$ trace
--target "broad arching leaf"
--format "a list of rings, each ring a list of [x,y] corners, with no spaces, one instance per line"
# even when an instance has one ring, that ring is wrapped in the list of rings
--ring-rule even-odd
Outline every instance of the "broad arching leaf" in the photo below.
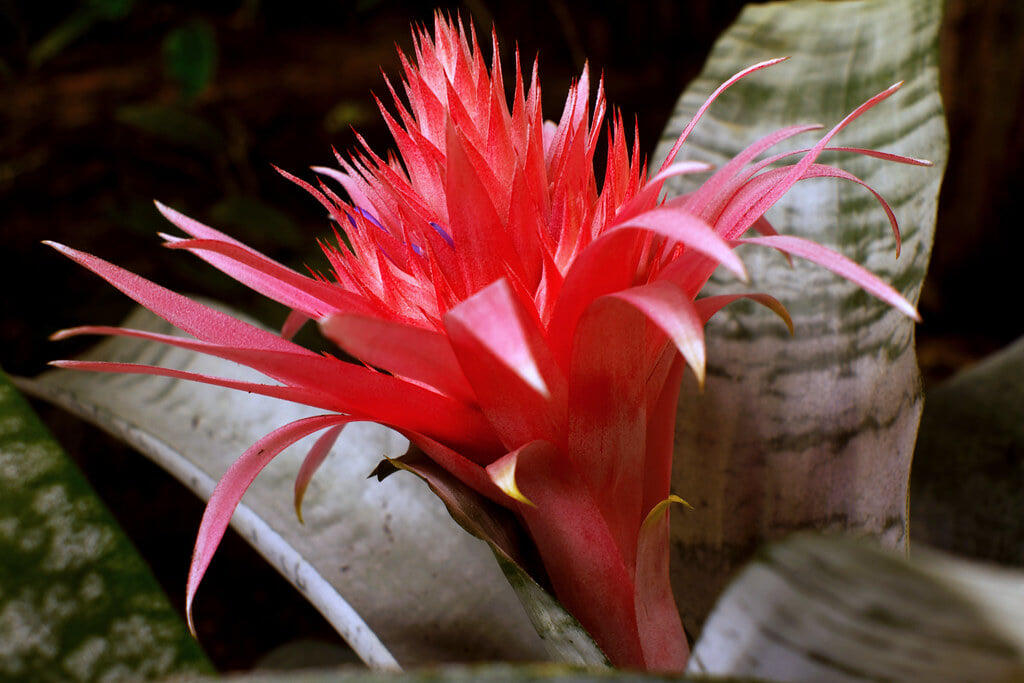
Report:
[[[687,673],[712,677],[733,676],[775,681],[889,681],[896,683],[943,681],[1014,681],[1024,679],[1024,573],[968,562],[916,547],[910,558],[866,541],[803,534],[764,549],[729,587],[710,616],[688,666]]]
[[[544,648],[486,545],[462,531],[425,485],[409,473],[397,473],[384,481],[366,480],[384,455],[395,457],[406,451],[407,441],[393,432],[372,424],[354,424],[347,428],[308,486],[303,505],[304,525],[296,517],[292,495],[294,478],[312,442],[302,442],[278,456],[257,478],[232,518],[232,525],[323,613],[363,660],[371,667],[389,669],[441,661],[545,659]],[[278,426],[314,413],[303,406],[202,384],[154,376],[83,373],[58,370],[21,384],[24,389],[61,405],[136,447],[206,500],[230,463],[255,441]],[[252,381],[266,381],[261,375],[226,361],[123,336],[104,340],[86,355],[91,360],[121,360]],[[140,308],[123,323],[125,327],[173,333],[172,327]],[[194,609],[202,610],[203,590],[201,586]]]
[[[674,518],[672,559],[674,584],[688,630],[694,634],[725,583],[760,543],[808,527],[877,535],[890,547],[903,548],[907,539],[907,480],[921,406],[920,380],[914,350],[913,322],[822,268],[795,259],[792,268],[776,251],[750,246],[742,254],[753,281],[741,287],[730,274],[718,272],[704,291],[708,294],[755,290],[775,295],[790,310],[796,331],[793,338],[772,314],[751,305],[732,305],[707,325],[708,379],[702,394],[691,381],[684,387],[678,414],[674,490],[696,508]],[[748,77],[716,101],[682,150],[688,158],[720,165],[758,137],[786,125],[820,123],[829,128],[864,101],[898,81],[906,80],[899,92],[842,131],[834,144],[869,148],[932,160],[933,168],[905,166],[873,158],[833,152],[828,160],[866,181],[890,202],[902,228],[903,245],[900,259],[885,213],[868,190],[854,183],[830,179],[801,180],[766,216],[780,233],[810,238],[833,248],[870,269],[916,302],[931,250],[938,190],[948,153],[939,91],[937,38],[942,4],[939,0],[800,1],[748,6],[715,46],[702,73],[681,98],[659,151],[663,155],[707,95],[733,72],[761,60],[788,55],[792,59]],[[793,150],[813,145],[811,135],[790,140]],[[673,192],[689,192],[688,176],[680,176]]]

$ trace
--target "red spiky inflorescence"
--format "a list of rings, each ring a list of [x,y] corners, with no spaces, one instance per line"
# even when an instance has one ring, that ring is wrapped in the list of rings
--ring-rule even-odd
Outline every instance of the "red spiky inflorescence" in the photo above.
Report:
[[[703,323],[736,296],[694,299],[718,264],[746,277],[733,248],[741,242],[765,245],[821,263],[912,317],[917,312],[899,293],[848,259],[810,241],[778,235],[762,216],[797,180],[824,176],[860,180],[815,161],[837,131],[896,90],[893,86],[859,107],[789,165],[775,166],[788,155],[754,161],[774,145],[816,126],[787,127],[753,144],[686,197],[663,201],[662,183],[673,175],[707,170],[707,165],[673,159],[706,107],[730,84],[779,60],[753,65],[723,84],[698,111],[657,173],[649,179],[634,140],[631,152],[618,114],[610,121],[604,182],[596,181],[594,159],[606,109],[601,84],[590,113],[588,71],[570,88],[558,123],[543,121],[536,63],[527,89],[516,58],[515,90],[509,110],[495,38],[488,70],[473,32],[437,14],[433,33],[415,30],[413,58],[402,55],[404,100],[389,81],[397,113],[379,106],[396,143],[397,155],[379,158],[367,145],[336,169],[316,168],[327,181],[317,187],[285,173],[317,198],[350,244],[323,245],[334,277],[314,278],[292,271],[212,228],[157,205],[189,238],[166,237],[168,247],[189,250],[236,279],[293,309],[284,338],[307,317],[365,367],[317,354],[174,293],[90,255],[54,245],[196,339],[103,327],[75,328],[57,336],[87,333],[133,335],[226,358],[260,370],[276,384],[255,384],[131,364],[61,361],[63,368],[170,375],[260,393],[321,408],[326,414],[279,427],[245,452],[215,488],[202,522],[188,584],[188,607],[239,499],[260,470],[281,450],[309,434],[322,433],[297,477],[296,503],[343,426],[351,421],[377,421],[403,433],[461,486],[513,511],[531,536],[559,600],[585,625],[616,666],[681,671],[689,652],[668,579],[668,515],[675,405],[684,366],[704,380]],[[779,302],[762,293],[750,297],[789,319]],[[926,163],[896,155],[842,148],[892,161]],[[330,188],[330,181],[342,186],[347,201]],[[895,216],[879,196],[897,234]],[[753,226],[762,236],[741,238]]]

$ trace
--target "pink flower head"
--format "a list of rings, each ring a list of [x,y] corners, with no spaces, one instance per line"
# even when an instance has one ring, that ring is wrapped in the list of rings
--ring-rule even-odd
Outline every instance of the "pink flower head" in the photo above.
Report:
[[[838,130],[896,90],[893,86],[862,105],[788,165],[778,165],[788,154],[754,160],[779,142],[817,127],[787,127],[753,144],[688,196],[666,201],[659,195],[669,176],[708,170],[704,164],[673,159],[706,107],[731,83],[778,60],[752,65],[721,86],[697,113],[658,172],[649,178],[635,141],[631,151],[618,113],[609,124],[604,181],[595,178],[594,159],[606,109],[600,84],[590,112],[588,71],[571,87],[557,125],[543,120],[536,64],[527,89],[517,62],[513,103],[510,111],[495,42],[489,71],[473,32],[437,14],[433,33],[417,29],[412,59],[402,55],[404,100],[389,81],[397,112],[380,107],[398,151],[382,159],[366,146],[336,169],[315,169],[328,180],[317,187],[288,175],[320,201],[349,244],[324,245],[331,276],[306,277],[211,228],[158,204],[159,209],[190,238],[166,236],[167,246],[188,251],[294,311],[280,337],[185,298],[93,256],[53,245],[193,337],[189,339],[116,328],[86,327],[59,332],[133,335],[247,364],[275,381],[261,385],[133,364],[61,361],[60,367],[167,375],[250,391],[317,407],[326,413],[279,427],[245,452],[218,483],[201,524],[187,589],[189,605],[239,499],[261,469],[281,450],[307,435],[321,432],[296,480],[296,502],[345,423],[375,421],[404,433],[452,482],[514,513],[536,546],[549,585],[617,666],[681,671],[689,651],[669,581],[668,514],[674,421],[678,388],[686,365],[702,382],[705,370],[703,324],[735,296],[694,299],[719,264],[746,278],[734,246],[753,242],[818,262],[914,318],[915,309],[891,287],[839,254],[806,240],[776,234],[762,216],[797,180],[826,176],[862,181],[816,160]],[[307,350],[287,340],[303,319],[315,319],[326,336],[366,365],[358,365]],[[788,321],[784,308],[767,294],[749,294]],[[848,150],[904,163],[924,162],[865,150]],[[895,217],[879,197],[898,237]],[[761,236],[741,237],[751,227]]]

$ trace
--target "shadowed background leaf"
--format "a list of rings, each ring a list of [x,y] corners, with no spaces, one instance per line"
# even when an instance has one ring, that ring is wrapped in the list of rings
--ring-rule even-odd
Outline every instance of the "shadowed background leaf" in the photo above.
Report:
[[[957,554],[1014,566],[1024,566],[1024,343],[1022,339],[929,391],[915,453],[911,482],[911,538]]]

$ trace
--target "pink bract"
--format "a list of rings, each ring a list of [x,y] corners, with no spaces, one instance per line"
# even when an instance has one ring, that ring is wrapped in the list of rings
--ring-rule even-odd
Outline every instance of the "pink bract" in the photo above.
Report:
[[[734,297],[695,298],[719,264],[745,279],[745,268],[733,250],[738,243],[757,243],[822,264],[915,319],[914,307],[887,284],[841,255],[807,240],[777,234],[762,215],[799,180],[825,176],[862,181],[815,160],[839,130],[896,90],[896,85],[865,102],[789,165],[777,166],[787,155],[754,161],[776,144],[817,126],[787,127],[756,142],[685,197],[664,201],[661,186],[672,175],[709,170],[705,164],[675,161],[676,153],[708,105],[732,83],[779,60],[757,64],[735,75],[707,100],[652,178],[617,114],[608,126],[606,174],[598,184],[593,163],[606,111],[601,84],[590,112],[588,71],[571,87],[557,124],[543,120],[536,63],[527,88],[517,62],[511,111],[497,57],[487,69],[474,33],[438,14],[433,31],[416,30],[413,57],[402,55],[404,99],[389,82],[396,112],[379,105],[398,150],[384,159],[365,146],[336,169],[315,169],[327,180],[316,187],[285,173],[319,200],[349,244],[323,245],[331,275],[310,277],[288,269],[220,232],[158,204],[164,215],[190,237],[166,237],[168,247],[190,251],[236,279],[294,310],[281,337],[199,304],[88,254],[52,245],[193,337],[188,339],[109,327],[82,327],[58,333],[58,337],[87,333],[136,336],[225,358],[254,368],[274,381],[264,385],[122,363],[57,361],[58,366],[98,371],[160,374],[236,388],[313,406],[326,413],[277,428],[246,451],[221,479],[202,519],[187,588],[189,619],[195,591],[245,489],[275,455],[303,437],[321,432],[296,480],[296,504],[345,423],[375,421],[402,432],[458,485],[514,513],[538,550],[549,585],[618,667],[682,671],[689,651],[669,581],[668,510],[675,412],[680,380],[687,365],[703,382],[705,359],[703,324]],[[308,351],[287,339],[304,319],[316,320],[325,334],[365,366]],[[780,303],[766,294],[747,295],[789,319]],[[842,149],[918,165],[926,162],[873,151]],[[898,239],[895,216],[879,196]],[[347,201],[330,188],[335,183],[346,192]],[[761,236],[743,238],[751,227]]]

